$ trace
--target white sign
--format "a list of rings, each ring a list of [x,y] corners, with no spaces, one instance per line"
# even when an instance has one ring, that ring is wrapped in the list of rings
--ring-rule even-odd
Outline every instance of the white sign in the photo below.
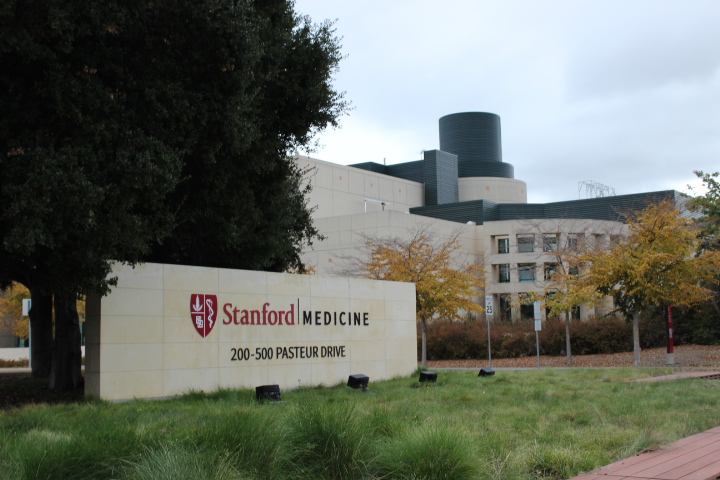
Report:
[[[541,331],[542,329],[542,321],[540,320],[535,320],[535,331]]]
[[[23,299],[22,302],[22,315],[24,316],[28,316],[31,308],[31,299]]]
[[[491,295],[486,295],[485,298],[485,303],[486,315],[491,316],[494,314],[493,307],[493,296]]]
[[[86,387],[86,392],[108,400],[163,397],[195,390],[214,391],[220,388],[253,388],[259,385],[276,384],[282,389],[318,385],[335,385],[360,371],[375,381],[408,375],[417,370],[417,331],[414,284],[317,275],[301,275],[146,263],[134,267],[113,265],[113,276],[118,276],[118,283],[106,297],[88,296]]]
[[[539,321],[542,317],[541,312],[541,303],[539,300],[534,302],[534,319]]]

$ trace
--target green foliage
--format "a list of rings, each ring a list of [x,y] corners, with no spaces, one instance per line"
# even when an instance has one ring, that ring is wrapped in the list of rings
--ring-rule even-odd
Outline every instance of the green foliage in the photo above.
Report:
[[[347,106],[330,82],[342,55],[331,23],[313,24],[309,18],[295,14],[292,1],[174,0],[145,1],[9,0],[0,5],[0,232],[0,289],[16,280],[29,288],[35,301],[31,319],[34,350],[33,375],[49,376],[52,362],[42,356],[53,348],[49,308],[39,309],[40,296],[106,293],[117,280],[110,276],[113,261],[132,264],[144,261],[272,271],[304,270],[299,253],[317,237],[306,196],[310,188],[290,154],[309,145],[314,134],[336,123]],[[61,337],[55,348],[59,357],[79,356],[79,346],[67,346]],[[53,370],[64,379],[65,360]]]
[[[333,90],[330,79],[341,57],[331,23],[316,24],[294,13],[289,0],[236,2],[227,0],[130,2],[66,0],[9,0],[0,7],[0,105],[3,111],[0,126],[0,285],[15,280],[44,293],[105,292],[114,281],[107,278],[113,260],[132,263],[145,260],[250,269],[280,270],[300,266],[299,252],[317,233],[311,223],[300,171],[288,154],[309,144],[314,133],[334,124],[346,107],[341,95]]]
[[[689,206],[692,210],[701,214],[699,221],[703,228],[703,232],[704,247],[716,249],[720,248],[720,182],[718,179],[720,172],[710,173],[706,173],[702,171],[693,172],[702,180],[703,186],[707,188],[706,194],[694,197],[688,202]]]
[[[710,304],[703,304],[691,309],[674,309],[674,334],[676,343],[681,343],[703,345],[720,345],[720,319],[715,309]]]

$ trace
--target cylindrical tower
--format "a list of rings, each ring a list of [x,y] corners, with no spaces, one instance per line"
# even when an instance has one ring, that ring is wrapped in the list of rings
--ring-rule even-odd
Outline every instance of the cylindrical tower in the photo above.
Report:
[[[439,119],[440,150],[454,154],[458,156],[458,177],[491,177],[514,178],[514,169],[512,165],[502,162],[502,154],[500,117],[495,114],[483,112],[466,112],[447,115]]]

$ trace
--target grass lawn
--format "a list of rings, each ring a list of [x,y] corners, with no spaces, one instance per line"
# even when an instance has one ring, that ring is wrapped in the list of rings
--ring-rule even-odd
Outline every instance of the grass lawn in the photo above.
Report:
[[[493,377],[477,378],[477,371],[440,371],[436,384],[419,384],[416,377],[371,384],[369,393],[340,386],[329,388],[304,388],[283,392],[283,402],[258,404],[252,391],[222,391],[210,394],[192,393],[171,400],[118,403],[91,401],[84,404],[27,407],[0,413],[0,477],[11,479],[298,479],[542,479],[567,478],[632,455],[720,425],[720,381],[691,379],[668,382],[630,382],[626,380],[669,372],[627,369],[599,370],[544,370],[499,372]]]

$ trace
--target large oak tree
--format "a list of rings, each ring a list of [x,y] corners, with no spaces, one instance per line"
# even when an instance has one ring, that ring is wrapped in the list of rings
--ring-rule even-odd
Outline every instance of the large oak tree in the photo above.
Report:
[[[281,0],[246,1],[138,0],[8,0],[0,5],[0,238],[0,285],[18,281],[29,287],[32,295],[33,374],[45,377],[54,364],[53,385],[60,387],[77,382],[80,370],[78,322],[74,303],[77,293],[104,293],[113,283],[110,273],[112,262],[156,261],[237,268],[276,270],[301,267],[300,250],[316,236],[302,186],[302,174],[288,155],[309,143],[316,132],[334,124],[346,107],[341,95],[333,90],[330,77],[340,61],[339,44],[329,23],[317,25],[293,12],[293,2]],[[56,314],[55,359],[51,362],[53,334],[50,318],[54,293]]]

